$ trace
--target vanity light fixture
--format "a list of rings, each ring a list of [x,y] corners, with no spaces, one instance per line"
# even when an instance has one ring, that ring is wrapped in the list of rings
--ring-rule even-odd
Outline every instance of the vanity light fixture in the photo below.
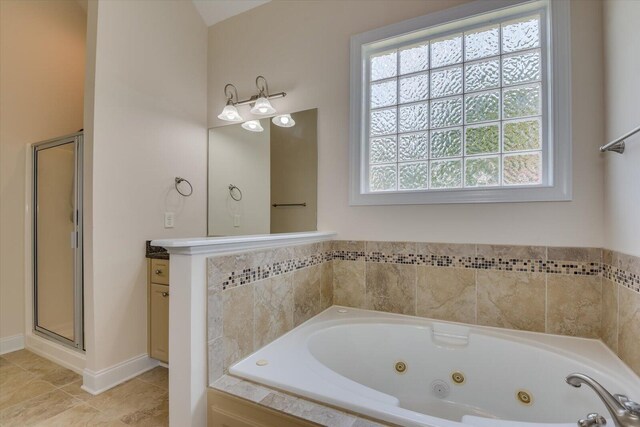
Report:
[[[277,110],[275,110],[269,101],[270,95],[269,96],[268,84],[266,80],[263,76],[258,76],[256,79],[256,85],[258,92],[257,99],[252,109],[250,110],[252,114],[257,115],[266,115],[275,114]]]
[[[259,121],[257,120],[251,120],[246,122],[245,122],[240,126],[246,130],[253,132],[261,132],[264,130]]]
[[[258,93],[245,100],[239,100],[236,87],[232,84],[227,84],[224,89],[225,96],[227,100],[226,105],[221,114],[217,116],[222,120],[234,122],[241,122],[243,119],[238,112],[237,107],[245,105],[252,104],[251,113],[257,115],[262,116],[275,114],[276,110],[268,100],[287,96],[285,92],[281,92],[273,94],[269,93],[267,80],[262,76],[258,76],[255,82]]]
[[[225,121],[234,122],[241,122],[244,120],[238,111],[235,105],[238,103],[238,99],[237,90],[235,86],[231,84],[227,84],[224,89],[225,96],[227,97],[226,105],[220,115],[218,115],[218,118]]]
[[[272,122],[276,125],[278,126],[287,128],[288,127],[292,127],[295,125],[295,121],[293,119],[290,114],[282,114],[284,115],[280,115],[273,117]]]

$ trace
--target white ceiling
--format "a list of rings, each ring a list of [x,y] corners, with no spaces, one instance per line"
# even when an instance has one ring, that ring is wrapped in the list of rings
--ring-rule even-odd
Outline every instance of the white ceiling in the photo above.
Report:
[[[213,25],[226,19],[246,11],[266,3],[271,0],[192,0],[196,8],[204,20],[207,26]]]

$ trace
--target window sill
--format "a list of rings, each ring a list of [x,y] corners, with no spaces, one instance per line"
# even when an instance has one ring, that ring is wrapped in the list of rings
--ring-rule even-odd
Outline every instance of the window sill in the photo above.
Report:
[[[538,202],[571,201],[572,197],[571,189],[568,185],[564,187],[559,186],[553,187],[518,187],[508,188],[502,187],[482,189],[465,189],[434,191],[415,191],[380,193],[365,193],[353,192],[350,196],[349,205],[354,206],[379,205],[419,205],[424,204],[505,203]]]

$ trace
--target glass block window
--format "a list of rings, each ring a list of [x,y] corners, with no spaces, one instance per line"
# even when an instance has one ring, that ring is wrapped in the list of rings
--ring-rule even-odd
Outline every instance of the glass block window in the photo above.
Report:
[[[545,184],[545,110],[543,106],[545,57],[543,53],[544,27],[541,13],[531,13],[486,24],[469,25],[456,32],[413,39],[387,43],[388,47],[375,50],[365,57],[366,82],[363,93],[365,105],[364,125],[366,146],[366,188],[369,193],[469,189],[497,187],[539,186]]]

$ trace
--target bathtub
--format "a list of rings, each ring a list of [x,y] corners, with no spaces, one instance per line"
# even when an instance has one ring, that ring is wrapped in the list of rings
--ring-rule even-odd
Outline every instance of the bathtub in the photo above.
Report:
[[[463,426],[489,427],[516,426],[575,426],[577,420],[594,411],[609,418],[609,414],[594,392],[585,386],[574,388],[564,382],[568,373],[579,372],[591,376],[613,393],[625,394],[634,400],[640,400],[640,378],[616,357],[601,341],[467,325],[414,317],[333,306],[228,369],[233,375],[334,406],[402,426],[458,427]]]

